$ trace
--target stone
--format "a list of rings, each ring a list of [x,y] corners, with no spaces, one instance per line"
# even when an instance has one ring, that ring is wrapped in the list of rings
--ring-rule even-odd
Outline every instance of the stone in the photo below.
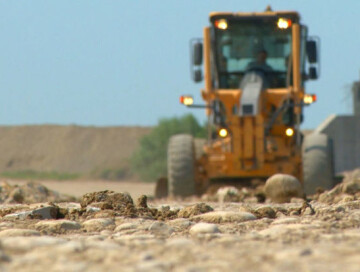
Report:
[[[91,219],[84,222],[82,224],[85,230],[89,232],[100,231],[105,229],[106,228],[114,228],[115,226],[115,222],[113,219],[105,218],[98,218],[94,219]]]
[[[12,220],[14,219],[23,220],[25,219],[32,214],[32,211],[23,211],[19,212],[8,214],[3,217],[4,219],[8,219]]]
[[[204,203],[197,203],[197,204],[190,206],[184,208],[179,211],[178,216],[178,217],[183,218],[189,218],[189,217],[213,211],[213,208],[208,205]]]
[[[43,207],[36,209],[32,211],[32,215],[41,217],[41,219],[56,219],[58,214],[58,208],[54,206],[46,206],[44,207]],[[35,217],[37,218],[39,217]]]
[[[174,231],[174,229],[170,227],[166,224],[162,222],[155,221],[155,222],[150,225],[149,230],[151,233],[157,236],[165,236],[167,237],[171,235]]]
[[[87,206],[86,209],[86,211],[91,213],[96,212],[97,212],[101,211],[101,208],[92,206]]]
[[[7,230],[0,231],[0,237],[9,237],[26,236],[24,237],[31,236],[40,236],[40,232],[38,231],[27,229],[5,229]]]
[[[246,212],[221,211],[213,211],[215,212],[211,212],[200,215],[195,216],[191,218],[192,220],[196,221],[200,221],[210,223],[226,223],[243,222],[258,219],[252,213]]]
[[[191,235],[203,234],[214,233],[219,233],[220,231],[217,225],[216,224],[204,223],[198,223],[191,227],[189,231]]]
[[[269,198],[274,202],[279,203],[283,203],[290,202],[292,197],[296,197],[300,198],[304,196],[303,190],[301,184],[298,179],[290,175],[284,174],[276,174],[267,179],[264,190],[267,198]]]
[[[276,213],[274,209],[269,206],[262,206],[264,207],[260,207],[256,209],[255,208],[254,214],[259,218],[265,218],[263,217],[270,218],[276,218]]]
[[[194,224],[189,220],[184,218],[176,218],[178,219],[174,219],[167,222],[169,225],[177,230],[182,230],[186,229],[192,225]]]
[[[133,223],[124,223],[118,226],[114,229],[114,232],[117,232],[127,230],[137,229],[138,225]]]
[[[41,231],[51,232],[58,233],[62,233],[68,231],[78,230],[82,227],[81,226],[78,222],[62,219],[60,220],[51,220],[41,221],[35,224],[35,228]]]
[[[222,187],[217,190],[216,195],[219,201],[223,203],[224,202],[239,202],[240,200],[240,196],[239,191],[236,187],[230,186],[226,187]]]
[[[58,214],[58,208],[54,206],[47,206],[43,207],[37,208],[36,209],[29,211],[22,211],[5,215],[4,218],[7,219],[15,219],[24,220],[28,218],[43,219],[56,219]]]

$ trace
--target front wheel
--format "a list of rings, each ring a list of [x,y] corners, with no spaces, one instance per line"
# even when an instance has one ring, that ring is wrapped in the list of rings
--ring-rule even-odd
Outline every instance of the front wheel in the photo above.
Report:
[[[305,136],[303,147],[303,166],[304,186],[304,190],[306,194],[314,194],[319,187],[326,190],[331,189],[334,185],[333,165],[332,154],[332,143],[327,135],[319,133],[314,133],[309,135]]]
[[[193,195],[196,193],[195,184],[195,159],[194,140],[191,135],[183,134],[171,136],[168,147],[167,168],[168,166],[168,191],[170,196],[177,196],[184,197]]]

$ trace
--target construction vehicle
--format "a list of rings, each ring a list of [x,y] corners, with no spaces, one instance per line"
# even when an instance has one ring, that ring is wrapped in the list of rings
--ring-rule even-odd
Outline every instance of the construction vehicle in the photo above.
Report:
[[[305,84],[307,80],[314,80],[318,78],[319,65],[318,58],[318,39],[308,35],[308,28],[301,23],[299,14],[294,11],[272,11],[269,6],[264,12],[241,13],[217,12],[210,13],[210,26],[203,28],[203,39],[192,39],[191,44],[192,64],[191,68],[193,81],[198,82],[204,80],[204,88],[200,91],[205,104],[194,104],[194,99],[189,95],[181,96],[180,102],[190,108],[204,108],[208,118],[208,139],[202,141],[185,134],[172,136],[168,146],[168,166],[167,189],[169,195],[183,197],[204,192],[211,183],[234,182],[244,185],[255,179],[264,181],[273,174],[280,173],[293,175],[302,182],[307,193],[314,193],[318,186],[328,189],[335,185],[331,177],[333,173],[331,140],[324,134],[312,134],[305,137],[299,129],[303,119],[303,108],[316,101],[316,96],[305,93]]]

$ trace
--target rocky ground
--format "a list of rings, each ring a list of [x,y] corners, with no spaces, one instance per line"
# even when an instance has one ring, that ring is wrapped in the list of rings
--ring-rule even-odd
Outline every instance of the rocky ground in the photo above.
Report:
[[[201,198],[153,200],[143,196],[133,200],[129,194],[109,191],[89,193],[79,199],[71,198],[52,191],[36,183],[14,186],[5,183],[1,186],[0,197],[2,203],[0,207],[0,271],[186,271],[190,272],[201,271],[360,271],[360,170],[346,176],[343,182],[330,191],[320,191],[315,195],[304,199],[297,196],[288,198],[285,203],[277,203],[261,194],[259,187],[253,191],[247,189],[223,188],[217,191],[216,195],[206,195]]]

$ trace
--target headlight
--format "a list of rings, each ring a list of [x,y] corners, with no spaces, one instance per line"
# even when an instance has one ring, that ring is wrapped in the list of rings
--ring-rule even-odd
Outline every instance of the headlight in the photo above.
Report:
[[[220,137],[224,138],[228,136],[228,130],[225,128],[221,128],[218,133]]]
[[[294,135],[294,131],[293,128],[287,128],[285,132],[286,136],[291,137]]]

